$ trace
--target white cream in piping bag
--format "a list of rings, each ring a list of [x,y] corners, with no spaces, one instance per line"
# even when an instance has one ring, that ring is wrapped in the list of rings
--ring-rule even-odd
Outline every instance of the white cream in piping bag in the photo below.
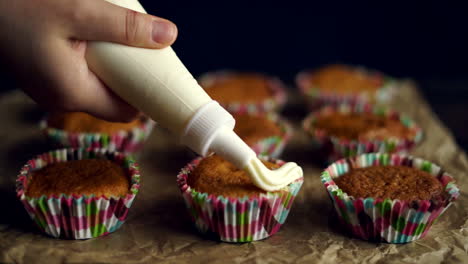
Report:
[[[212,152],[216,153],[232,163],[237,167],[247,171],[256,186],[267,191],[274,191],[284,187],[303,175],[302,170],[296,163],[288,163],[273,171],[266,168],[251,148],[246,145],[233,130],[235,122],[232,116],[216,102],[212,100],[184,66],[170,47],[158,50],[130,47],[114,43],[98,42],[91,42],[88,46],[86,55],[90,68],[119,96],[148,115],[160,125],[166,128],[181,138],[181,142],[196,152],[204,156]],[[114,4],[145,13],[144,9],[137,0],[106,0]]]

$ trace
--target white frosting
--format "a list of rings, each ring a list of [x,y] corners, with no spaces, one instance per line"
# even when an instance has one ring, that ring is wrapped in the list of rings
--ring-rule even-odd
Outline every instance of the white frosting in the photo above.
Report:
[[[249,160],[251,161],[246,165],[245,169],[249,174],[252,180],[256,186],[264,190],[269,191],[275,191],[283,188],[288,185],[292,182],[303,177],[303,173],[302,168],[293,162],[289,162],[285,164],[281,167],[275,170],[270,170],[257,158]]]
[[[294,163],[287,163],[279,169],[272,171],[267,169],[256,156],[254,152],[232,131],[233,124],[229,125],[231,116],[226,112],[227,117],[223,118],[216,116],[212,118],[205,118],[211,114],[200,111],[200,115],[196,115],[196,111],[213,102],[210,98],[185,67],[171,48],[157,49],[147,49],[131,47],[114,43],[98,42],[91,42],[88,46],[86,57],[92,71],[98,75],[101,80],[117,94],[135,107],[143,111],[162,126],[168,129],[175,134],[182,137],[184,142],[195,150],[204,155],[207,150],[214,151],[238,167],[245,170],[250,174],[255,185],[267,191],[274,191],[282,188],[302,176],[302,169]],[[106,0],[112,3],[141,12],[146,12],[137,0]],[[213,115],[221,115],[219,109],[212,105]],[[192,122],[193,117],[202,121]],[[210,124],[219,120],[220,124]]]
[[[257,157],[255,153],[232,129],[227,129],[227,127],[219,129],[209,147],[210,150],[216,153],[232,163],[237,167],[246,170],[255,185],[260,188],[267,191],[275,191],[285,187],[292,182],[302,177],[303,177],[303,171],[296,163],[290,162],[275,170],[269,170]]]
[[[217,103],[215,101],[211,101],[198,109],[187,125],[182,137],[182,142],[200,154],[205,155],[214,152],[232,163],[238,168],[245,169],[251,177],[254,184],[260,188],[269,191],[279,190],[297,179],[303,177],[302,169],[294,163],[287,163],[279,169],[272,171],[266,168],[258,158],[253,150],[233,131],[235,121],[232,116]]]

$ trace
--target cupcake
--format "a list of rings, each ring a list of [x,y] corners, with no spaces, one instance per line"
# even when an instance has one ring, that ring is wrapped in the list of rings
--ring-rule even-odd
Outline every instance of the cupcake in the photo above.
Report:
[[[326,188],[338,215],[345,228],[355,236],[366,240],[381,241],[392,243],[406,243],[424,237],[434,222],[451,204],[459,195],[459,191],[450,175],[438,166],[428,161],[401,154],[369,153],[347,159],[340,160],[330,165],[322,174],[321,179]]]
[[[328,106],[310,114],[303,122],[303,127],[310,135],[314,144],[316,144],[329,159],[333,160],[365,153],[378,152],[385,152],[389,153],[398,152],[404,152],[409,150],[421,140],[422,136],[422,129],[418,126],[409,118],[389,109],[367,105],[350,105],[344,104],[336,107]]]
[[[303,178],[299,179],[280,190],[275,192],[266,192],[256,187],[252,182],[248,174],[216,155],[196,159],[183,168],[177,177],[177,181],[192,219],[200,232],[213,234],[222,241],[231,242],[249,242],[264,239],[276,233],[285,221],[294,200],[303,182]],[[279,168],[284,162],[276,160],[263,160],[264,164],[271,169]]]
[[[87,239],[106,235],[116,230],[124,223],[131,205],[139,189],[139,183],[140,177],[137,165],[133,160],[124,154],[102,149],[61,149],[39,155],[28,162],[22,169],[17,179],[17,196],[24,205],[26,210],[33,220],[42,231],[53,237],[71,239]]]
[[[280,109],[286,103],[286,94],[284,85],[279,79],[270,77],[259,73],[239,73],[224,71],[203,74],[199,79],[199,83],[212,98],[218,102],[231,113],[235,113],[239,112],[244,113],[262,113],[275,111]]]
[[[238,113],[233,115],[236,121],[236,125],[234,130],[238,136],[242,139],[258,154],[263,156],[278,157],[281,153],[292,135],[292,127],[285,121],[281,119],[276,115],[272,113],[268,114],[256,114]]]
[[[69,112],[65,113],[53,113],[47,116],[39,125],[49,139],[56,145],[60,147],[87,148],[104,148],[113,151],[119,151],[131,153],[137,151],[142,148],[144,142],[150,134],[154,126],[154,122],[145,116],[141,116],[131,122],[127,123],[108,122],[97,118],[85,113],[79,112]]]
[[[346,65],[336,64],[322,67],[314,71],[309,70],[299,73],[296,78],[296,84],[302,93],[307,96],[309,102],[312,107],[322,106],[326,104],[349,103],[365,103],[384,102],[388,101],[391,97],[396,85],[394,80],[379,73],[367,70],[361,67],[354,67]]]

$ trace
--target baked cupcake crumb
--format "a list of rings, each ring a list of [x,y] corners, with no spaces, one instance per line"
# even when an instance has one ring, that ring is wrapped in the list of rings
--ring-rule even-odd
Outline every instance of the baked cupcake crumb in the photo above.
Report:
[[[189,186],[193,189],[199,192],[211,194],[217,196],[221,195],[225,197],[237,197],[252,196],[267,192],[255,186],[246,172],[237,168],[232,164],[216,154],[203,159],[189,176],[187,181]],[[270,162],[263,161],[267,168],[272,169],[276,169],[281,166]]]
[[[260,74],[250,73],[237,73],[225,77],[210,84],[204,86],[207,93],[215,100],[223,104],[233,102],[248,103],[261,101],[273,97],[273,92],[266,77]]]
[[[383,82],[380,77],[373,76],[355,67],[339,64],[335,64],[331,65],[325,66],[313,72],[309,80],[309,86],[320,90],[337,93],[348,94],[359,92],[375,92],[381,87]]]
[[[381,116],[370,113],[341,113],[337,112],[317,117],[313,125],[317,129],[324,130],[328,135],[337,137],[341,139],[356,140],[382,140],[390,138],[395,138],[408,139],[414,137],[414,131],[412,131],[407,127],[398,119],[390,118],[385,116]]]
[[[141,117],[137,118],[132,121],[128,123],[113,122],[109,122],[95,117],[86,113],[80,112],[62,112],[60,113],[52,113],[48,116],[47,121],[48,126],[58,129],[64,130],[68,132],[79,133],[105,133],[110,134],[115,133],[119,131],[127,131],[131,130],[136,127],[140,126],[142,123]]]
[[[51,164],[41,169],[31,172],[26,189],[26,195],[30,197],[39,197],[43,195],[47,196],[64,194],[69,195],[90,195],[112,197],[117,197],[124,196],[129,193],[130,185],[129,177],[121,166],[111,161],[102,159],[89,159],[85,160],[76,160]]]
[[[263,139],[276,136],[280,137],[284,134],[279,126],[274,122],[263,116],[259,116],[244,114],[233,114],[233,116],[236,121],[236,125],[234,131],[249,145],[253,144]]]
[[[358,198],[369,198],[367,197],[386,199],[397,199],[407,201],[426,200],[435,199],[441,196],[443,192],[443,186],[437,178],[430,174],[424,171],[410,167],[402,166],[372,166],[370,167],[353,169],[347,173],[335,179],[334,180],[337,186],[349,195]]]

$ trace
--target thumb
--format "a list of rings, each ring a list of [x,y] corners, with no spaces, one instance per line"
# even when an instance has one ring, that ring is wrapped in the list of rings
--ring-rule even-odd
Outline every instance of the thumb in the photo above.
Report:
[[[131,46],[147,48],[163,48],[172,44],[175,40],[177,36],[177,27],[171,21],[161,18],[138,12],[118,6],[103,0],[81,0],[75,8],[71,26],[73,33],[73,37],[81,40],[102,41],[113,42]]]

